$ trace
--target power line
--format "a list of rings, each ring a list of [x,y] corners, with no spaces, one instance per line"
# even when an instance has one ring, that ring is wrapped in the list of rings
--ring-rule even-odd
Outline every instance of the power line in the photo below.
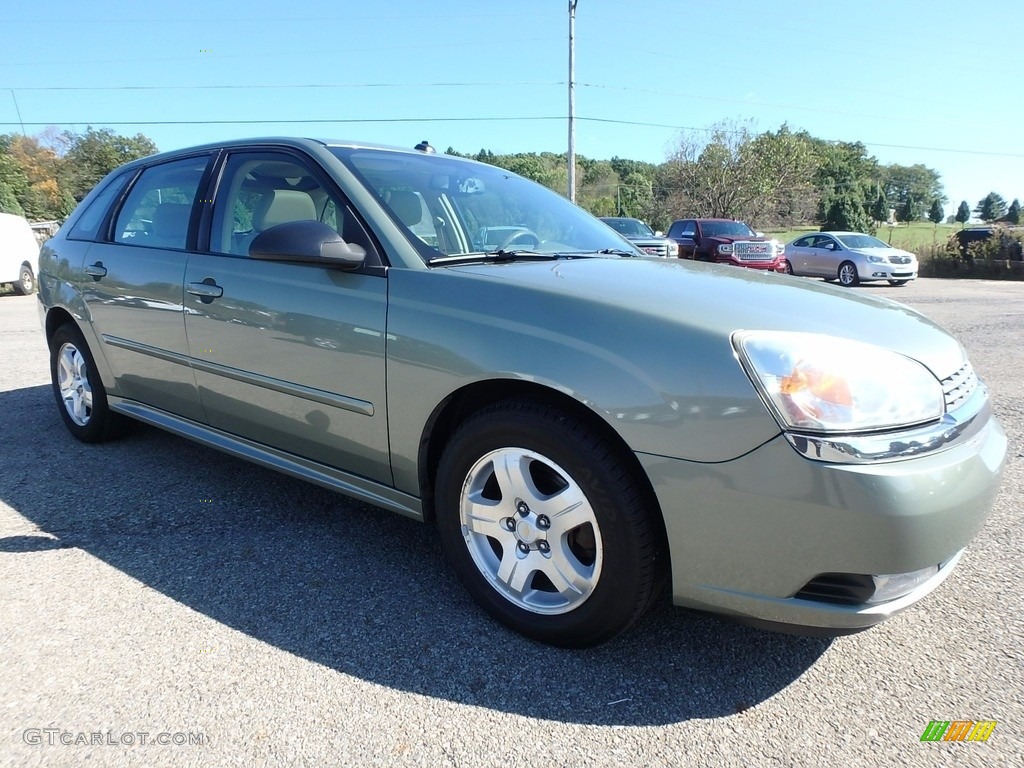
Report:
[[[44,127],[53,125],[82,126],[97,125],[115,127],[207,125],[296,125],[438,123],[508,122],[525,121],[535,122],[546,121],[565,121],[565,115],[548,115],[544,116],[509,116],[358,118],[259,119],[114,121],[95,120],[83,121],[27,121],[19,125],[34,127]],[[1024,159],[1024,154],[982,150],[897,144],[860,140],[864,146],[983,156]],[[595,117],[577,116],[577,120],[593,123],[667,129],[676,131],[739,133],[714,127],[703,127]],[[20,123],[0,122],[0,126],[18,126]]]

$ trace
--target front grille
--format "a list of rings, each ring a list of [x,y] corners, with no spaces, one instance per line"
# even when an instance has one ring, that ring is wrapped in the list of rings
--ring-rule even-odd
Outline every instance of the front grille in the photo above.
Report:
[[[663,257],[667,256],[667,245],[638,245],[637,247],[642,251],[648,255]]]
[[[897,255],[889,257],[890,262],[896,264],[906,264],[910,263],[910,256],[903,256]]]
[[[970,363],[966,362],[960,369],[949,376],[941,380],[947,413],[957,408],[973,394],[979,383],[976,375]]]
[[[819,575],[807,583],[795,596],[796,598],[848,605],[859,605],[867,602],[873,595],[875,591],[875,585],[872,576],[861,574],[837,573],[826,573]]]
[[[733,254],[736,259],[743,261],[772,261],[775,256],[774,244],[771,242],[736,241],[733,245]]]

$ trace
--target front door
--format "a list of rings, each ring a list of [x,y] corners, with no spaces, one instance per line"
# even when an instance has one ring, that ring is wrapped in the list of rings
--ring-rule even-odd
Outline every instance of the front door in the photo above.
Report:
[[[291,154],[269,152],[236,152],[228,157],[214,202],[209,251],[191,256],[185,274],[185,327],[201,399],[212,427],[377,481],[391,483],[385,391],[387,280],[382,270],[345,271],[320,265],[249,259],[248,246],[262,230],[291,221],[314,219],[328,223],[348,240],[363,238],[362,246],[373,248],[350,208],[324,182],[309,161]]]

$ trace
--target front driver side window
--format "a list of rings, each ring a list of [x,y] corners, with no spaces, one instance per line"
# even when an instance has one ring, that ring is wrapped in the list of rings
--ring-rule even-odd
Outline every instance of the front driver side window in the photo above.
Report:
[[[373,249],[368,237],[351,210],[323,187],[317,176],[302,160],[290,155],[273,152],[239,152],[228,158],[214,205],[210,250],[215,253],[247,256],[252,242],[261,232],[278,225],[298,221],[319,221],[335,229],[345,241],[361,245],[372,255]]]

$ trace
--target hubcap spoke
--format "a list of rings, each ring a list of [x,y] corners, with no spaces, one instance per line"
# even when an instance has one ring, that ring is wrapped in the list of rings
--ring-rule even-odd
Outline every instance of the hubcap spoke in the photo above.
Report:
[[[574,528],[593,521],[593,514],[580,488],[574,484],[572,484],[552,498],[546,505],[551,511],[549,517],[551,521],[551,536],[561,533],[565,533]]]
[[[499,581],[503,582],[513,594],[522,595],[525,588],[536,568],[532,562],[533,555],[520,556],[514,546],[506,546],[496,575]]]
[[[547,562],[544,572],[559,593],[570,599],[591,589],[596,585],[592,583],[593,573],[593,568],[583,565],[575,556],[564,541],[552,548],[551,557]]]

